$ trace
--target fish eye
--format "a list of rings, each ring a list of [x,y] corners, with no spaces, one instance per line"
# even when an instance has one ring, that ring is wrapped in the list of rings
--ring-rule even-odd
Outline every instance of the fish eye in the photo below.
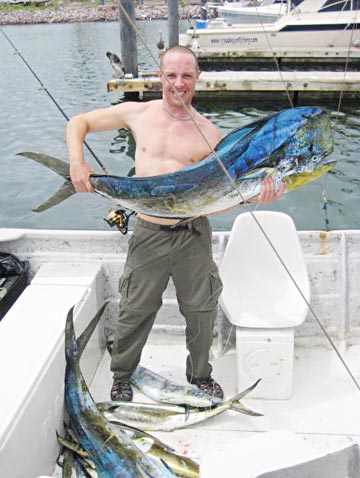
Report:
[[[318,155],[313,155],[315,156],[312,156],[311,160],[314,162],[318,162],[320,158],[319,157]]]

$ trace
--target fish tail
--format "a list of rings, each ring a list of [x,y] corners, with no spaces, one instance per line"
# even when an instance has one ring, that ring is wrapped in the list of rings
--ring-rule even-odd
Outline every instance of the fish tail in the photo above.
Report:
[[[86,328],[78,338],[77,340],[79,349],[79,354],[81,355],[87,344],[92,334],[99,322],[106,307],[109,302],[110,301],[106,301],[100,308]]]
[[[256,412],[246,407],[241,403],[235,403],[229,408],[232,410],[242,413],[246,415],[255,416],[263,416],[263,414]]]
[[[254,416],[263,416],[263,415],[257,412],[253,411],[246,407],[241,403],[239,402],[241,398],[245,397],[247,395],[257,386],[261,379],[258,379],[256,382],[246,389],[238,394],[236,396],[229,400],[230,404],[230,409],[233,410],[237,411],[244,414]]]
[[[35,212],[42,212],[58,204],[76,193],[76,191],[71,183],[70,176],[69,164],[66,162],[45,154],[32,152],[22,152],[17,154],[29,158],[48,168],[65,179],[65,181],[59,189],[47,200],[35,209],[32,210]]]
[[[73,316],[74,306],[72,306],[67,315],[65,330],[65,354],[67,363],[74,363],[79,360],[79,351],[78,344],[76,339],[73,320]]]

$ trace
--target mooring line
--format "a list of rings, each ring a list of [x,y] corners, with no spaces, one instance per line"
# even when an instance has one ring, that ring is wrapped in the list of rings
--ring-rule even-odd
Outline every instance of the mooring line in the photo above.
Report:
[[[140,31],[139,31],[120,0],[119,3],[119,8],[133,30],[140,39],[143,45],[166,80],[189,116],[189,117],[205,142],[216,159],[220,167],[250,213],[253,219],[259,228],[282,265],[307,306],[310,312],[315,319],[333,349],[360,393],[360,385],[353,374],[333,341],[319,318],[294,278],[278,252],[264,229],[261,225],[256,216],[249,205],[245,200],[241,192],[233,179],[225,167],[221,159],[215,150],[211,145],[197,123],[191,112],[163,70],[160,64],[148,46],[146,41]]]
[[[4,31],[1,27],[0,30],[1,32],[12,47],[17,55],[18,55],[33,75],[40,85],[42,90],[44,90],[51,100],[55,105],[67,121],[69,121],[69,117],[66,114],[62,108],[44,84],[36,73],[31,66],[23,56],[12,41]],[[86,141],[83,141],[84,145],[94,158],[105,173],[105,174],[109,174],[109,172]]]

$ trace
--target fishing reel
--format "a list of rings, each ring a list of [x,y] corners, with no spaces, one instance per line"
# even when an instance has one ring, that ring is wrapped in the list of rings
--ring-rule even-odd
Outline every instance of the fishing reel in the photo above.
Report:
[[[116,226],[120,232],[124,235],[126,235],[128,231],[128,225],[130,217],[135,214],[135,211],[132,211],[132,212],[128,214],[125,210],[121,209],[113,209],[108,211],[107,215],[104,219],[108,224],[111,228],[112,227]]]

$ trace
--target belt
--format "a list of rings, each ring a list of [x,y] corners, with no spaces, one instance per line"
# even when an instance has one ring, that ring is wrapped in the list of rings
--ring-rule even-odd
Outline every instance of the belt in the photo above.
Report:
[[[193,232],[199,235],[202,234],[196,228],[195,230],[193,223],[195,221],[190,221],[184,224],[185,223],[170,225],[165,225],[152,223],[141,219],[142,218],[138,218],[137,223],[141,226],[152,230],[161,231],[173,232],[184,231],[188,231]]]

